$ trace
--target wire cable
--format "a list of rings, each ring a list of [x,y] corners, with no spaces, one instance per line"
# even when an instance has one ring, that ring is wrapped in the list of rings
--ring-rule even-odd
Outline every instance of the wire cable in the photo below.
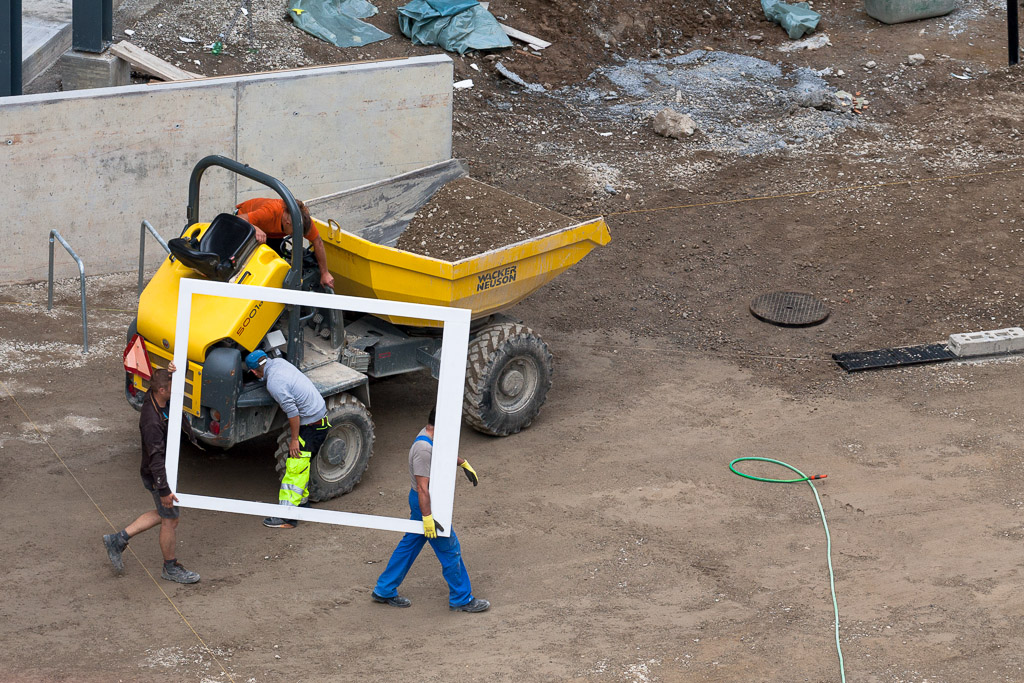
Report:
[[[99,505],[82,483],[41,432],[11,391],[7,384],[0,380],[0,385],[18,408],[35,431],[39,438],[44,442],[96,509],[100,515],[114,531],[118,531]],[[127,549],[146,573],[155,586],[189,629],[207,653],[218,665],[227,678],[234,683],[234,679],[211,649],[188,620],[171,598],[157,581],[155,577],[132,550],[129,545]]]
[[[839,635],[839,611],[835,588],[834,572],[831,555],[831,538],[824,511],[817,490],[811,481],[826,478],[827,475],[819,474],[808,476],[795,467],[785,462],[769,458],[759,457],[743,457],[732,460],[729,464],[729,469],[735,474],[755,481],[771,483],[798,483],[805,482],[811,487],[816,500],[825,532],[827,544],[827,557],[834,617],[835,642],[838,655],[842,683],[846,681],[844,664]],[[735,468],[735,464],[745,461],[755,461],[772,463],[787,468],[797,474],[800,478],[792,479],[780,479],[759,477],[742,472]]]

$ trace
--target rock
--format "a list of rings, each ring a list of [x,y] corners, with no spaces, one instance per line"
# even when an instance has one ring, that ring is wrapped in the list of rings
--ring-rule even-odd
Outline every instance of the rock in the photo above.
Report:
[[[764,38],[763,35],[759,34],[753,34],[755,35],[750,35],[747,39],[752,42],[759,43],[757,42],[762,42]]]
[[[792,101],[799,106],[824,110],[831,109],[835,101],[834,93],[826,86],[822,86],[814,82],[804,81],[799,83],[789,91]]]
[[[874,69],[877,65],[876,61],[871,60],[867,62],[862,66],[867,70]]]
[[[614,195],[618,194],[618,192],[612,185],[608,184],[606,184],[604,188],[605,192],[610,195]]]
[[[692,136],[697,129],[696,124],[690,116],[686,114],[681,114],[671,109],[663,109],[653,118],[653,127],[655,132],[661,136],[680,139],[686,136]]]
[[[921,65],[925,63],[925,58],[922,54],[916,53],[917,54],[912,54],[907,57],[907,64],[913,66],[917,66]]]

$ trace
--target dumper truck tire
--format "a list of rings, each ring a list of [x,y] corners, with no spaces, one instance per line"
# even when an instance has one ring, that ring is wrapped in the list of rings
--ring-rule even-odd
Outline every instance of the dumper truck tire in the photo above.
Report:
[[[541,409],[552,383],[553,365],[551,354],[545,342],[526,326],[511,322],[488,326],[479,331],[469,344],[463,410],[465,423],[483,433],[496,436],[504,436],[518,432],[529,426]]]
[[[311,460],[310,477],[308,487],[310,501],[317,502],[329,500],[351,491],[360,480],[367,467],[373,451],[374,437],[374,424],[368,409],[359,401],[348,393],[327,397],[327,414],[331,427],[323,446]],[[291,429],[286,427],[279,436],[276,456],[278,473],[282,477],[286,466]]]

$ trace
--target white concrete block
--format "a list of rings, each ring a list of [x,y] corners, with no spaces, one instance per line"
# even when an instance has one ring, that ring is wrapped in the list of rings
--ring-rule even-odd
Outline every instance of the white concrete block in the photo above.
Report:
[[[948,348],[959,357],[965,357],[1011,353],[1024,351],[1024,329],[1016,327],[1002,329],[949,335]]]

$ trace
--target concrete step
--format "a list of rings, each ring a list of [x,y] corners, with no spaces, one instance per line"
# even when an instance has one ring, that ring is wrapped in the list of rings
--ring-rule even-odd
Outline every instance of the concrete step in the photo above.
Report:
[[[949,349],[959,357],[966,357],[1012,353],[1024,351],[1024,330],[1020,327],[1012,327],[1004,329],[956,334],[950,335],[948,342]]]

